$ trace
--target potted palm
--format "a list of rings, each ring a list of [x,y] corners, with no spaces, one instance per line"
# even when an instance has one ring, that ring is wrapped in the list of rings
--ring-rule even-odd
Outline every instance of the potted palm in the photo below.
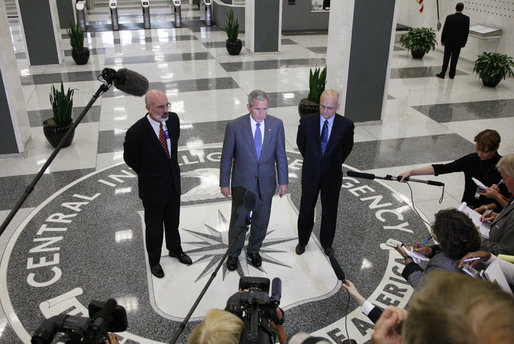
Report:
[[[489,87],[496,87],[501,80],[514,75],[512,67],[514,67],[514,63],[511,57],[505,54],[497,53],[491,53],[485,52],[477,57],[473,68],[473,72],[477,73],[482,80],[483,85]]]
[[[239,23],[237,19],[234,20],[234,14],[232,8],[227,14],[227,18],[228,18],[227,22],[225,26],[225,30],[227,34],[226,47],[227,50],[230,55],[238,55],[242,48],[242,42],[239,38],[238,40]]]
[[[434,50],[437,42],[436,39],[436,35],[435,31],[431,28],[426,28],[423,27],[419,28],[410,28],[408,32],[401,37],[401,45],[411,51],[412,57],[420,59],[427,53],[431,50]]]
[[[314,113],[319,112],[319,106],[321,95],[325,89],[326,81],[327,68],[325,66],[323,69],[319,68],[315,68],[315,70],[310,69],[309,76],[309,93],[307,98],[301,99],[298,109],[299,113],[301,117]]]
[[[84,47],[84,32],[79,28],[78,23],[76,26],[70,21],[70,27],[67,31],[70,40],[70,44],[72,47],[72,57],[76,64],[80,65],[85,64],[88,62],[90,54],[88,47]]]
[[[69,88],[65,92],[62,80],[60,90],[56,88],[52,85],[49,97],[53,113],[53,118],[48,119],[43,122],[43,130],[46,138],[53,147],[57,146],[68,130],[73,124],[72,114],[74,89]],[[63,146],[66,147],[70,145],[74,136],[74,131],[67,139]]]

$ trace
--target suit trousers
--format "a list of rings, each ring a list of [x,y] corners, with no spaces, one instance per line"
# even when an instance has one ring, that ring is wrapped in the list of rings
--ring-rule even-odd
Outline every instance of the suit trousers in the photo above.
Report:
[[[452,78],[455,76],[456,72],[456,68],[461,48],[459,47],[449,47],[445,46],[444,48],[444,52],[443,63],[441,73],[444,76],[446,72],[449,62],[450,64],[449,77]],[[451,63],[450,61],[451,58]]]
[[[338,205],[341,183],[340,181],[339,185],[329,185],[322,183],[316,188],[302,186],[302,191],[299,216],[298,219],[298,226],[299,244],[306,246],[310,238],[313,229],[314,221],[314,212],[319,193],[321,192],[321,200],[322,212],[320,230],[320,243],[324,249],[331,247],[334,239],[336,226]]]
[[[163,223],[166,240],[166,247],[170,252],[177,253],[182,252],[180,235],[178,230],[180,210],[180,197],[176,196],[170,196],[168,201],[164,203],[143,202],[145,214],[145,221],[146,231],[145,235],[146,241],[146,247],[148,254],[150,267],[160,262],[163,239]]]
[[[252,214],[252,222],[250,230],[250,235],[247,250],[248,253],[253,254],[258,253],[261,247],[263,241],[266,235],[271,209],[272,198],[266,199],[260,199],[258,191],[257,193],[256,207]],[[243,187],[232,187],[232,206],[229,233],[229,245],[236,239],[239,229],[245,225],[245,221],[248,215],[248,211],[244,208],[244,196],[246,189]],[[229,255],[233,257],[238,257],[240,254],[244,245],[246,234],[245,230],[237,240]]]

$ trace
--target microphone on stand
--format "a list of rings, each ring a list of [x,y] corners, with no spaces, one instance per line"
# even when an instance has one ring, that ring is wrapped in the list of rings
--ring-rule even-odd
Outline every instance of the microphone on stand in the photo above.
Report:
[[[130,95],[139,96],[145,95],[149,87],[149,83],[146,77],[134,71],[124,68],[122,68],[117,71],[113,69],[109,68],[104,68],[101,75],[104,80],[109,84],[113,83],[115,87],[121,91],[126,93]]]
[[[399,176],[394,177],[390,175],[386,175],[385,177],[377,176],[374,174],[358,172],[350,170],[346,172],[348,176],[353,177],[373,180],[374,179],[380,179],[394,181],[399,181],[403,178]],[[445,184],[441,182],[428,180],[412,179],[414,178],[407,177],[404,181],[409,181],[428,184],[428,185],[441,186],[445,187]]]
[[[245,223],[247,226],[251,224],[252,214],[253,210],[255,210],[257,197],[255,192],[250,190],[246,190],[244,196],[243,207],[248,211]]]

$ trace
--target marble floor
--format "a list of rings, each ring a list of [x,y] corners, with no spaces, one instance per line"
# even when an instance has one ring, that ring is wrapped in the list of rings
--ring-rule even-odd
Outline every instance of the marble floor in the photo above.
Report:
[[[299,206],[301,159],[294,142],[298,123],[297,104],[308,92],[308,69],[326,64],[327,34],[283,34],[281,52],[253,54],[244,49],[240,56],[229,56],[224,48],[225,31],[203,25],[200,11],[187,5],[183,6],[183,28],[172,27],[170,7],[152,8],[152,29],[142,30],[142,18],[136,6],[119,12],[122,31],[111,32],[107,7],[98,7],[88,16],[90,25],[86,43],[92,51],[89,63],[79,67],[73,62],[64,30],[63,39],[65,57],[62,64],[32,67],[28,62],[17,18],[9,20],[31,128],[31,139],[23,155],[0,157],[0,220],[4,219],[53,150],[44,137],[40,123],[51,115],[48,94],[51,86],[60,82],[75,89],[74,112],[77,117],[100,85],[96,78],[104,67],[132,69],[148,78],[151,88],[163,89],[181,122],[179,149],[183,188],[180,230],[184,249],[195,262],[190,266],[181,265],[164,252],[161,261],[167,277],[161,280],[154,279],[147,268],[142,221],[142,205],[137,196],[137,178],[122,160],[125,131],[145,113],[144,100],[112,89],[97,100],[75,132],[74,143],[59,154],[0,239],[0,343],[29,343],[31,334],[43,320],[65,311],[72,315],[86,315],[89,301],[113,298],[127,310],[128,328],[121,335],[123,343],[166,343],[173,336],[227,248],[227,226],[231,204],[222,198],[218,186],[220,153],[226,122],[246,112],[247,94],[256,87],[267,92],[271,99],[269,113],[284,121],[289,166],[290,184],[287,197],[274,199],[270,226],[262,251],[264,264],[260,270],[248,264],[243,253],[236,273],[222,267],[177,342],[185,343],[188,334],[210,308],[224,308],[227,299],[237,291],[240,276],[281,278],[283,285],[281,305],[286,311],[286,331],[290,334],[303,330],[337,342],[349,335],[360,343],[369,341],[373,326],[353,301],[348,301],[314,237],[303,256],[295,256],[297,210]],[[385,111],[381,124],[357,124],[354,148],[346,162],[345,170],[352,169],[384,176],[431,163],[450,161],[474,150],[473,135],[486,128],[497,129],[503,137],[499,151],[503,156],[514,151],[514,79],[503,80],[496,88],[485,88],[472,72],[472,62],[460,59],[456,79],[436,79],[442,59],[441,51],[431,52],[421,60],[411,59],[409,52],[395,44]],[[419,184],[345,179],[343,184],[334,250],[348,278],[356,283],[363,295],[382,307],[406,305],[412,292],[400,275],[402,265],[398,254],[384,244],[389,237],[407,242],[424,240],[429,231],[423,221],[431,221],[437,209],[459,206],[463,187],[463,175],[457,174],[429,178],[446,183],[441,203],[441,188]],[[410,187],[419,215],[413,210]]]

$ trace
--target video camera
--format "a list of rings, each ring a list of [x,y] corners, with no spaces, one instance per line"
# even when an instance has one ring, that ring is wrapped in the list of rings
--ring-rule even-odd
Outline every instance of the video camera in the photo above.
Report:
[[[63,313],[45,320],[36,330],[31,340],[31,344],[51,344],[56,333],[60,332],[64,334],[59,338],[59,343],[72,344],[95,344],[104,343],[109,332],[121,332],[126,330],[127,326],[127,318],[125,309],[117,304],[114,299],[110,299],[104,303],[97,301],[93,301],[88,305],[89,318],[77,316],[73,316]]]
[[[228,299],[225,310],[230,312],[236,315],[243,320],[245,326],[240,338],[240,344],[261,344],[274,343],[275,331],[271,328],[268,319],[279,325],[283,323],[283,317],[279,321],[276,310],[280,302],[281,294],[281,281],[278,277],[273,279],[271,296],[268,295],[269,292],[270,280],[266,278],[252,277],[242,277],[239,282],[239,291]]]

